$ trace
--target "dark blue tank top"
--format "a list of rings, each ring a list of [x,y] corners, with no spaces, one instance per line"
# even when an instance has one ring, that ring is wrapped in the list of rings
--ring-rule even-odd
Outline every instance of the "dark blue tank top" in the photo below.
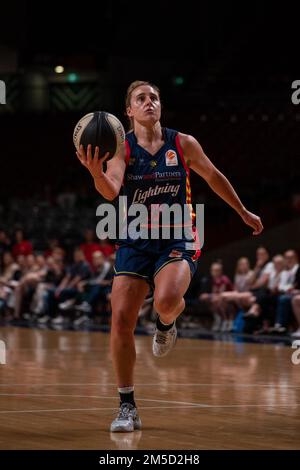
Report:
[[[133,217],[128,216],[128,208],[133,204],[144,204],[148,209],[149,216],[148,223],[148,228],[153,227],[153,223],[161,228],[161,214],[159,208],[163,203],[171,207],[174,204],[179,204],[182,208],[182,215],[185,207],[185,211],[189,213],[189,218],[186,217],[180,221],[173,219],[169,226],[173,227],[179,224],[184,224],[192,228],[193,224],[193,211],[191,201],[191,191],[189,177],[189,169],[185,162],[179,139],[178,132],[174,130],[166,128],[162,128],[164,144],[154,155],[150,154],[147,150],[138,144],[137,139],[133,131],[126,134],[126,147],[127,151],[126,160],[126,169],[123,184],[123,195],[127,197],[127,219],[129,224]],[[158,240],[145,240],[139,239],[133,240],[127,236],[125,243],[132,243],[138,248],[146,249],[150,247],[159,246]],[[191,237],[186,237],[183,232],[182,241],[186,240],[191,241]],[[174,241],[172,234],[170,239]],[[150,220],[151,209],[152,211],[152,216]]]

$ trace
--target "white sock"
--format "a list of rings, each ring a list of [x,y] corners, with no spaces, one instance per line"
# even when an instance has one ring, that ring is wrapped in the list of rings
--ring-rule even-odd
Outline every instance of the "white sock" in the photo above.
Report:
[[[130,393],[134,391],[134,386],[130,386],[126,387],[122,387],[118,388],[118,392],[121,393]]]
[[[170,323],[164,323],[159,316],[159,320],[162,325],[167,326],[171,325],[171,324],[175,322],[173,321]]]

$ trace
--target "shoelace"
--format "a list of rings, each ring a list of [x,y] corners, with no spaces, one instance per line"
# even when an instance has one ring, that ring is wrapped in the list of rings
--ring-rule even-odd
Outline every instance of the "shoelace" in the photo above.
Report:
[[[122,406],[121,405],[118,418],[121,419],[128,419],[130,417],[134,418],[133,417],[134,412],[134,408],[132,408],[126,404]]]
[[[166,344],[169,338],[169,334],[168,336],[167,334],[158,332],[156,336],[156,342],[160,344]]]

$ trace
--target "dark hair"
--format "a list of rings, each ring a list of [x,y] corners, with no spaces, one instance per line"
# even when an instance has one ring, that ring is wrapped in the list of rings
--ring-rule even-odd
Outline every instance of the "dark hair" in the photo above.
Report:
[[[150,86],[155,89],[159,96],[160,98],[160,91],[158,87],[152,83],[148,81],[143,81],[137,80],[133,82],[132,82],[127,89],[125,100],[125,104],[126,110],[125,108],[125,113],[128,118],[130,122],[130,129],[133,129],[133,118],[128,117],[127,113],[127,109],[130,105],[132,93],[137,87],[141,86],[146,85]]]

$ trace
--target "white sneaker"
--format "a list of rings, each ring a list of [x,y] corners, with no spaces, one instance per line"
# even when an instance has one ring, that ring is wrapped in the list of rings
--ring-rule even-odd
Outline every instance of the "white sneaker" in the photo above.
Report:
[[[82,315],[80,316],[75,320],[74,320],[73,324],[75,327],[79,326],[84,323],[88,321],[89,321],[89,317],[86,315]]]
[[[214,314],[214,321],[212,326],[211,331],[215,332],[220,331],[222,322],[222,319],[220,315],[216,314]]]
[[[222,321],[221,327],[220,331],[223,332],[227,332],[228,330],[228,320],[226,319]]]
[[[138,415],[136,407],[129,403],[123,403],[120,407],[118,417],[111,423],[110,432],[132,432],[135,430],[140,430],[142,426],[141,420]]]
[[[71,307],[73,307],[75,303],[75,299],[71,299],[67,300],[63,302],[58,304],[59,309],[64,310],[69,310],[73,308]]]
[[[54,325],[58,325],[63,324],[65,320],[63,316],[61,315],[57,316],[56,318],[52,319],[51,323]]]
[[[291,334],[292,337],[300,337],[300,328],[297,329],[297,330],[292,333]]]
[[[92,309],[91,305],[86,301],[83,301],[83,302],[75,307],[77,311],[80,311],[86,313],[91,313]]]
[[[153,338],[152,349],[154,356],[161,357],[167,355],[170,350],[174,347],[177,337],[177,329],[174,321],[174,325],[169,330],[165,331],[161,331],[156,328],[155,333]]]
[[[37,322],[40,324],[44,324],[46,323],[50,320],[50,316],[46,315],[42,315],[44,316],[38,317]]]

